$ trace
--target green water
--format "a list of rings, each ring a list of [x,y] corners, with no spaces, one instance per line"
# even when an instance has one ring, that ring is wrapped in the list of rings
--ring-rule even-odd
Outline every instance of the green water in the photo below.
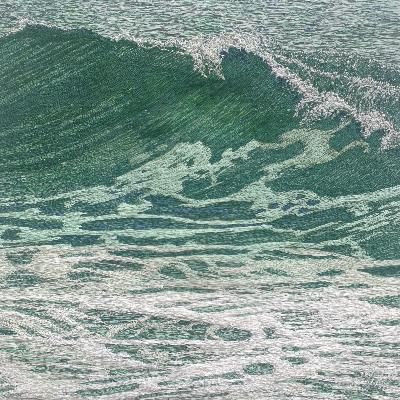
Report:
[[[398,7],[396,2],[294,2],[288,1],[217,3],[122,1],[111,4],[98,0],[73,6],[71,2],[20,1],[0,5],[0,388],[0,399],[70,399],[93,398],[122,399],[265,399],[394,399],[398,398],[400,222],[399,131]]]

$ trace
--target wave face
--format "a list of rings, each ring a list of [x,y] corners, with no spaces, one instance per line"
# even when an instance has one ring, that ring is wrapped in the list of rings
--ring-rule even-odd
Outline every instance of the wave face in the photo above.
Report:
[[[257,37],[228,35],[158,44],[124,39],[112,40],[86,30],[65,31],[45,26],[30,26],[0,39],[0,316],[0,392],[17,399],[142,398],[335,398],[397,398],[399,391],[394,363],[398,354],[399,299],[398,292],[400,241],[400,162],[398,145],[400,74],[395,67],[335,54],[290,52]]]

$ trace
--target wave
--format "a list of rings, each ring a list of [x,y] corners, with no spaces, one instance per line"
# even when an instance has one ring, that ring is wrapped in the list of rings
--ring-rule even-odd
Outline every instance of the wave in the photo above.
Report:
[[[134,42],[125,38],[108,39],[86,30],[65,31],[45,26],[28,26],[0,40],[1,136],[0,163],[2,241],[8,245],[36,243],[103,243],[112,237],[119,242],[155,241],[162,243],[168,236],[175,243],[225,244],[230,241],[289,243],[326,250],[378,257],[396,257],[398,246],[384,252],[375,244],[397,234],[395,224],[400,177],[390,172],[400,167],[396,142],[396,113],[390,107],[399,95],[395,72],[359,62],[358,68],[328,64],[329,57],[322,58],[319,66],[310,54],[298,58],[260,39],[247,36],[227,36],[161,43]],[[382,228],[365,235],[371,220],[380,221]],[[132,240],[132,229],[140,229],[142,237]],[[356,89],[363,91],[367,85],[368,102]],[[231,232],[221,240],[221,232]]]
[[[362,397],[399,398],[398,373],[391,366],[398,355],[399,297],[396,293],[399,273],[400,201],[399,150],[396,144],[400,76],[394,69],[361,59],[342,58],[336,54],[299,54],[283,50],[276,44],[255,36],[229,35],[185,41],[150,42],[126,37],[107,38],[86,30],[65,31],[46,26],[28,26],[0,39],[0,331],[0,392],[10,398],[181,398],[293,398]]]

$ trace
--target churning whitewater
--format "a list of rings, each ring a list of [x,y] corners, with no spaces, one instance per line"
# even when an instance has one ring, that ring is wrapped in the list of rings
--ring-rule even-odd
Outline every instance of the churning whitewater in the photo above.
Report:
[[[400,71],[396,65],[332,51],[292,51],[267,37],[248,34],[219,34],[163,40],[100,34],[92,30],[28,24],[0,37],[0,398],[11,399],[388,399],[399,398],[399,364],[400,184],[399,129]]]

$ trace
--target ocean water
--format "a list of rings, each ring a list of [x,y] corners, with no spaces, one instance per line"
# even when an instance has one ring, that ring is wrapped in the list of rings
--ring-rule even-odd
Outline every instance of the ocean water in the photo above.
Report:
[[[68,399],[360,399],[392,400],[400,398],[400,287],[400,6],[398,1],[203,1],[73,1],[18,0],[0,3],[0,398],[36,400]]]

